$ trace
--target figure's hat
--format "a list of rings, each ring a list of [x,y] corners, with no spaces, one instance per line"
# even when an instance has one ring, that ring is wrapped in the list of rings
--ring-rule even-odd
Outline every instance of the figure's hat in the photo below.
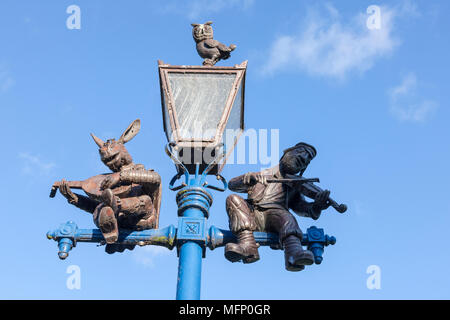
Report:
[[[311,158],[313,158],[316,156],[317,152],[315,148],[311,145],[303,142],[300,142],[295,145],[295,146],[288,148],[283,151],[283,155],[284,154],[288,152],[299,148],[303,148],[305,150],[310,154]]]

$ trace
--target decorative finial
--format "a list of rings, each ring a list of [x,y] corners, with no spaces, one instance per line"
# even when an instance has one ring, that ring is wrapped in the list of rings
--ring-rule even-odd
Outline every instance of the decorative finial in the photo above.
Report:
[[[225,60],[229,58],[231,53],[237,46],[233,44],[227,46],[218,41],[213,39],[213,29],[211,25],[214,22],[208,21],[207,23],[201,24],[192,23],[193,30],[192,34],[194,39],[196,43],[196,48],[198,53],[200,57],[204,58],[203,65],[206,66],[212,66],[216,64],[219,60]]]

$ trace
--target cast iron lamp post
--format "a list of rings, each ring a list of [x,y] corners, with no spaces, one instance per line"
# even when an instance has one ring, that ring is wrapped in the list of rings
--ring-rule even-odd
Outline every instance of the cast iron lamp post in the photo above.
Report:
[[[179,222],[177,232],[177,250],[179,257],[179,264],[177,290],[177,299],[198,299],[200,295],[201,264],[208,244],[207,221],[213,198],[206,188],[224,192],[227,187],[226,181],[219,173],[225,161],[227,153],[231,152],[238,137],[229,142],[224,134],[225,128],[241,133],[244,127],[244,99],[246,62],[234,67],[217,67],[171,66],[159,61],[159,69],[164,127],[168,141],[166,151],[176,165],[177,173],[168,185],[171,190],[179,190],[176,197],[178,209]],[[222,188],[206,184],[207,174],[214,174],[223,184]],[[185,182],[174,188],[174,182],[183,176]]]
[[[168,141],[166,152],[174,162],[177,172],[169,184],[169,189],[177,192],[176,199],[178,207],[178,227],[171,225],[165,228],[136,231],[120,229],[117,243],[137,245],[157,245],[172,249],[176,246],[179,259],[176,299],[200,300],[201,272],[202,259],[206,255],[206,246],[212,250],[231,242],[236,242],[235,236],[228,230],[224,230],[211,226],[207,229],[207,221],[213,197],[207,189],[224,192],[227,188],[226,179],[220,175],[227,157],[231,152],[244,128],[244,101],[246,62],[233,67],[197,66],[172,66],[159,61],[159,69],[162,109],[164,128]],[[67,258],[70,250],[80,242],[106,243],[99,229],[79,229],[75,223],[70,221],[47,233],[47,237],[58,242],[60,260]],[[304,235],[301,243],[313,252],[316,264],[321,264],[324,247],[335,243],[336,239],[324,234],[324,230],[311,226]],[[255,241],[261,245],[278,245],[278,235],[262,232],[254,232]],[[208,175],[215,175],[222,186],[209,185],[206,180]],[[183,181],[178,186],[174,185],[182,177]],[[233,130],[231,136],[226,130]]]

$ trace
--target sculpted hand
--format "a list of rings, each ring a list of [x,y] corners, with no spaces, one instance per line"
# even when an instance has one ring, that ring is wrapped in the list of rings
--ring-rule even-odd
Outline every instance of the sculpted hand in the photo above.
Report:
[[[316,195],[315,200],[313,206],[313,208],[320,211],[323,210],[327,209],[330,205],[329,201],[328,200],[330,193],[330,191],[329,190],[325,190],[321,192],[320,192]]]
[[[67,199],[69,203],[73,204],[78,202],[78,198],[77,195],[72,192],[66,180],[64,179],[62,180],[61,180],[59,189],[61,194]]]
[[[249,173],[245,174],[243,183],[251,186],[256,184],[259,183],[263,184],[267,184],[267,177],[264,175],[260,173],[259,173],[251,172],[253,173]]]
[[[120,173],[118,172],[114,172],[116,173],[109,174],[102,182],[100,186],[100,189],[103,190],[110,188],[114,188],[116,186],[120,183]]]

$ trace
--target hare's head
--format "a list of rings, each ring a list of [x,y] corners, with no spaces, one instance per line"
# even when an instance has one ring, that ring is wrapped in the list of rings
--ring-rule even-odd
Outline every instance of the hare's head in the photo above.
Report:
[[[137,119],[128,127],[117,141],[114,139],[110,139],[105,142],[91,133],[91,135],[99,148],[99,152],[102,162],[109,168],[114,172],[120,171],[123,166],[128,165],[132,163],[132,158],[126,149],[124,144],[129,141],[139,132],[140,128],[140,121],[141,120]]]

